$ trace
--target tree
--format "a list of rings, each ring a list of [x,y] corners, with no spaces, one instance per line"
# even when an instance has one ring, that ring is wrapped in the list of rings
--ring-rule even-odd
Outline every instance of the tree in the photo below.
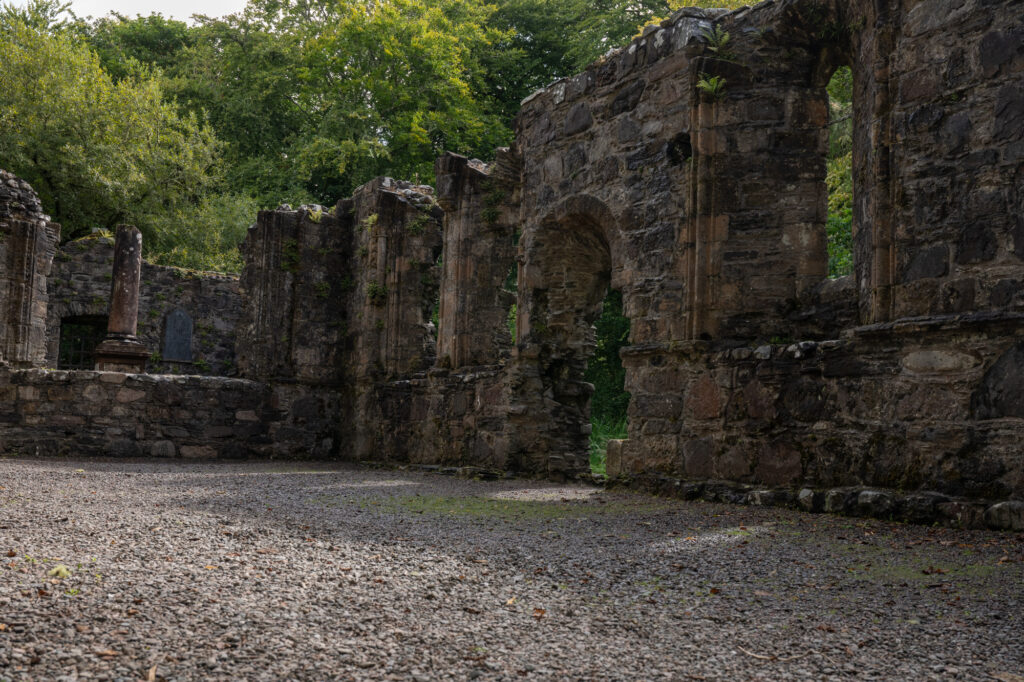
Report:
[[[63,31],[70,27],[76,18],[70,10],[71,2],[63,3],[58,0],[29,0],[23,8],[11,3],[4,2],[0,7],[0,32],[6,33],[14,30],[15,26],[22,26],[43,32],[58,32]],[[62,16],[67,14],[69,18]]]
[[[94,20],[91,24],[83,24],[77,27],[98,55],[103,68],[116,82],[137,72],[139,64],[158,70],[166,77],[175,77],[181,64],[183,51],[195,42],[194,33],[185,22],[165,18],[159,14],[129,18],[117,13]]]
[[[103,70],[95,53],[65,33],[50,34],[15,20],[0,37],[0,165],[29,181],[69,237],[85,233],[92,226],[108,227],[124,222],[137,224],[146,234],[154,216],[195,202],[214,185],[219,146],[211,132],[193,116],[180,116],[173,105],[165,101],[159,82],[141,67],[115,84]]]

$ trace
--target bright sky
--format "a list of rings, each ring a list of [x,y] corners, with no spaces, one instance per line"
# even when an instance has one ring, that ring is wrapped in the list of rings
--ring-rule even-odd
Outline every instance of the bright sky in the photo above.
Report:
[[[193,13],[211,16],[222,16],[240,11],[246,4],[245,0],[71,0],[72,10],[80,17],[91,16],[100,17],[114,11],[132,18],[137,14],[148,15],[155,12],[167,17],[186,21]],[[16,0],[16,4],[23,5],[23,1]]]

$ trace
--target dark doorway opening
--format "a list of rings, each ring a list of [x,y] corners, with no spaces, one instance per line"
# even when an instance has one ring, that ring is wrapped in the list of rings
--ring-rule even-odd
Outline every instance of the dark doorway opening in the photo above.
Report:
[[[95,348],[104,338],[106,334],[108,321],[106,316],[75,316],[63,318],[61,322],[58,361],[58,369],[81,369],[92,370],[95,366]]]

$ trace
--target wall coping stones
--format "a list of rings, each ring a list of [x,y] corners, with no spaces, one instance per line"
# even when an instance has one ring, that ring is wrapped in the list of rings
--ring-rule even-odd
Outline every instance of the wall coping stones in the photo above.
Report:
[[[963,314],[953,314],[902,318],[892,321],[854,327],[843,332],[843,337],[869,336],[887,334],[915,334],[928,331],[936,331],[1006,325],[1012,327],[1024,326],[1024,313],[988,310]]]

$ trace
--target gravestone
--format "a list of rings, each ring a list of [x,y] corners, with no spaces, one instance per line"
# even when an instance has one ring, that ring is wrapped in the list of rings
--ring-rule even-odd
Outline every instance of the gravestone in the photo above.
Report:
[[[183,309],[177,308],[169,313],[166,319],[164,342],[162,356],[164,361],[192,362],[192,339],[193,323],[191,318]]]

